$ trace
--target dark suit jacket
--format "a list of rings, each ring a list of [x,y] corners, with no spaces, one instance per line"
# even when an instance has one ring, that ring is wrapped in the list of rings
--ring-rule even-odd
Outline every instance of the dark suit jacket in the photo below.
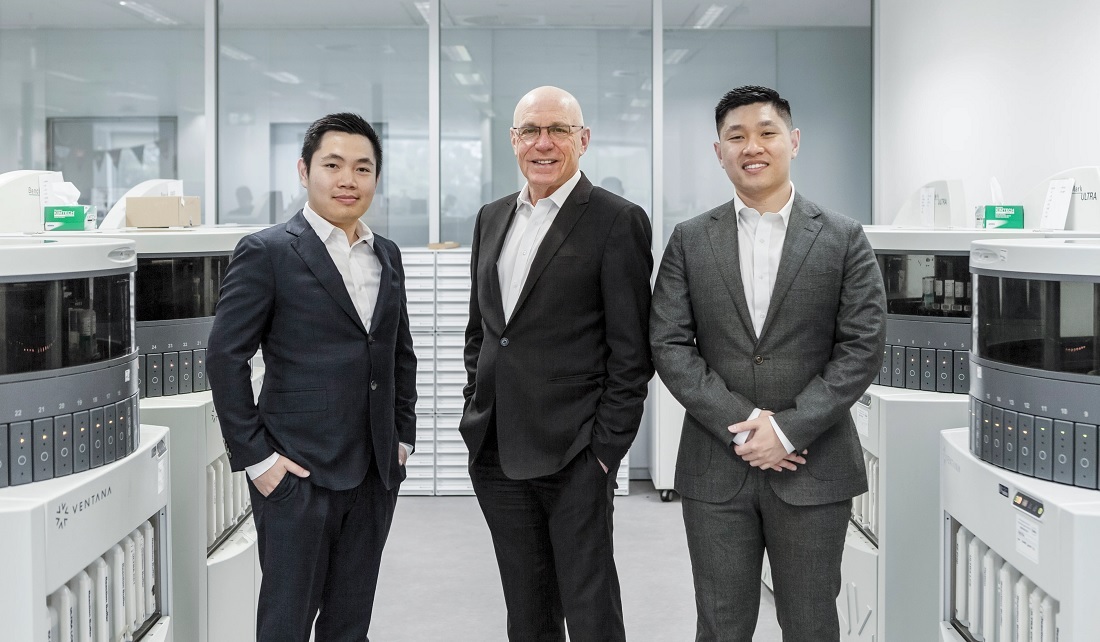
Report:
[[[407,312],[403,268],[396,244],[375,234],[373,247],[382,267],[378,296],[369,330],[364,328],[340,275],[325,247],[300,211],[288,221],[243,238],[239,243],[224,278],[209,343],[206,365],[214,401],[234,472],[259,462],[276,451],[311,471],[310,482],[336,491],[354,487],[366,477],[372,451],[385,487],[392,488],[404,480],[405,471],[397,462],[398,441],[415,444],[416,365]],[[262,348],[266,370],[258,404],[254,402],[248,362],[258,347]]]
[[[650,331],[656,369],[663,382],[686,410],[676,471],[675,489],[686,497],[709,502],[727,501],[739,491],[750,466],[732,452],[729,425],[746,420],[754,407],[772,409],[777,423],[797,450],[808,448],[807,464],[795,470],[769,474],[768,479],[779,498],[795,506],[837,502],[865,492],[867,483],[861,445],[848,409],[868,387],[881,364],[885,327],[885,292],[875,257],[859,222],[820,207],[796,193],[770,306],[759,338],[754,334],[740,272],[736,213],[732,201],[677,226],[667,246],[655,284]]]
[[[501,467],[512,479],[526,479],[556,473],[588,445],[609,468],[622,460],[637,433],[652,369],[647,338],[652,265],[651,230],[647,215],[640,207],[592,184],[583,176],[556,216],[536,254],[511,319],[506,324],[496,264],[516,208],[518,192],[482,207],[476,220],[472,248],[470,317],[464,353],[469,382],[464,389],[466,403],[460,429],[473,461],[480,449],[495,410]]]

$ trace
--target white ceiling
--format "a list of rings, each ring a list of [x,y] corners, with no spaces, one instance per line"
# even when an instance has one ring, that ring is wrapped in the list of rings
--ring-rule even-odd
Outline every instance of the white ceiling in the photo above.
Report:
[[[559,1],[533,0],[441,0],[442,27],[609,27],[650,28],[652,12],[650,0]],[[411,0],[221,0],[221,26],[230,28],[301,27],[353,28],[358,27],[422,27],[426,24]],[[692,28],[710,7],[722,8],[712,28],[870,26],[870,0],[669,0],[663,2],[665,28]],[[1,0],[0,5],[0,28],[87,28],[104,29],[149,28],[153,23],[120,6],[119,0]],[[138,0],[178,22],[183,28],[202,28],[205,0]]]

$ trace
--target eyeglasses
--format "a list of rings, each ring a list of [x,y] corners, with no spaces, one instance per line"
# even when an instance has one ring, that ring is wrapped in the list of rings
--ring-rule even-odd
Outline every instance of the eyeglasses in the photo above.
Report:
[[[572,125],[557,124],[543,127],[533,126],[523,126],[510,128],[513,133],[521,140],[525,142],[531,142],[537,140],[540,136],[542,130],[545,130],[550,138],[560,140],[564,140],[568,138],[578,129],[583,129],[584,125]]]

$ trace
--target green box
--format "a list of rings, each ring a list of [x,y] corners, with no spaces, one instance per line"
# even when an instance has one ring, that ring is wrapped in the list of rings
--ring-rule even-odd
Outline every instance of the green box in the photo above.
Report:
[[[44,208],[44,231],[83,231],[96,229],[97,219],[97,207],[88,205],[68,205],[64,206],[48,206]]]
[[[995,228],[1018,229],[1024,228],[1024,213],[1023,206],[1017,205],[986,205],[984,208],[984,214],[983,227],[989,229]]]

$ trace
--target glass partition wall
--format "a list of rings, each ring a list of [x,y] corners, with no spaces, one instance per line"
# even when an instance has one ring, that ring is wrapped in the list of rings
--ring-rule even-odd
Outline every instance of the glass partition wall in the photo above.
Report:
[[[337,111],[356,111],[375,125],[382,139],[385,166],[367,224],[407,249],[443,240],[469,246],[474,217],[482,204],[515,192],[524,184],[510,145],[509,131],[516,102],[531,88],[552,83],[577,96],[593,138],[580,166],[590,180],[642,205],[652,216],[657,257],[675,224],[732,199],[733,189],[714,156],[714,106],[725,91],[745,83],[771,85],[791,100],[802,144],[793,168],[795,188],[812,200],[866,222],[871,221],[871,0],[759,0],[614,0],[550,3],[534,0],[330,0],[320,3],[229,0],[51,0],[46,12],[38,0],[4,0],[0,7],[0,173],[20,169],[58,169],[81,190],[80,202],[99,205],[101,218],[120,195],[143,178],[179,178],[187,195],[202,195],[205,222],[267,224],[287,220],[306,200],[295,169],[305,128],[318,117]],[[633,461],[647,462],[648,437],[637,438]]]
[[[186,194],[204,193],[204,79],[203,56],[204,0],[175,0],[171,2],[88,2],[84,0],[4,0],[0,7],[0,173],[21,169],[58,170],[80,190],[79,203],[97,206],[100,220],[127,190],[147,178],[181,179]]]
[[[190,0],[90,3],[79,0],[53,0],[47,13],[36,0],[6,0],[0,8],[0,173],[17,169],[58,169],[81,190],[80,202],[100,206],[100,217],[133,185],[149,177],[182,179],[185,193],[205,195],[208,158],[217,163],[216,203],[203,203],[206,222],[271,223],[287,219],[305,200],[294,169],[304,128],[321,114],[355,110],[376,125],[384,141],[385,171],[368,223],[401,244],[418,246],[443,239],[467,245],[477,207],[522,185],[507,133],[515,103],[527,90],[542,84],[560,85],[578,96],[594,137],[581,167],[593,182],[621,192],[653,213],[660,248],[676,223],[731,199],[733,190],[714,156],[713,108],[724,90],[747,83],[771,85],[791,99],[796,126],[802,130],[801,150],[793,167],[795,186],[808,197],[864,221],[870,222],[871,0],[736,2],[618,2],[548,4],[534,0],[335,0],[317,5],[278,0],[257,6],[241,1]],[[438,127],[438,149],[428,133]],[[430,169],[438,157],[438,180]]]
[[[305,203],[305,189],[300,185],[296,165],[307,126],[327,113],[348,111],[360,114],[373,125],[382,140],[383,162],[380,182],[366,220],[372,230],[402,245],[423,246],[428,242],[428,30],[426,20],[411,3],[392,0],[366,2],[299,3],[293,2],[264,3],[263,12],[248,2],[224,2],[219,20],[218,47],[218,179],[219,222],[266,224],[284,222]]]
[[[489,3],[482,0],[442,0],[440,43],[441,154],[441,239],[468,244],[479,205],[517,191],[524,184],[510,142],[510,129],[517,101],[530,90],[541,85],[556,85],[574,94],[581,106],[586,126],[592,129],[591,143],[579,167],[593,183],[611,189],[651,211],[652,71],[652,19],[650,3],[596,2],[584,6],[527,0],[505,3]]]
[[[712,149],[717,139],[714,109],[723,94],[736,86],[751,84],[773,87],[790,102],[794,125],[801,130],[800,150],[792,166],[792,180],[797,191],[812,200],[866,223],[871,223],[871,3],[867,0],[840,0],[824,3],[801,0],[686,2],[663,0],[663,143],[664,149],[662,242],[667,240],[676,224],[732,199],[734,192]]]

